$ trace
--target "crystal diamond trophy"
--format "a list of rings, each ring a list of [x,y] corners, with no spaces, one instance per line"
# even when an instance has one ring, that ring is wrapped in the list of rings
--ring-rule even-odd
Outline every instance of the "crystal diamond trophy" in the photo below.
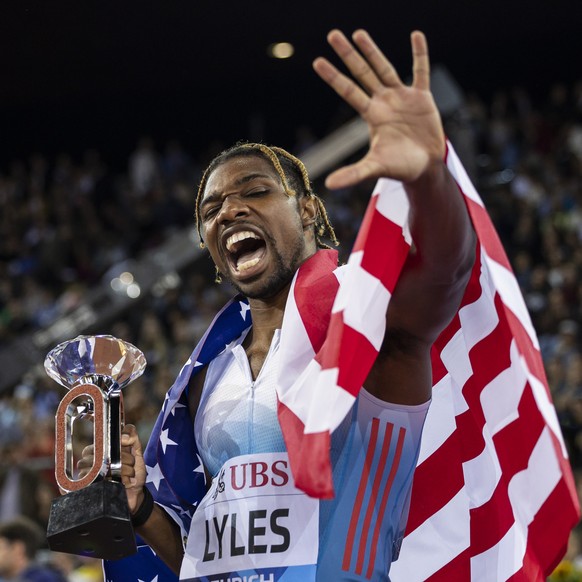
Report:
[[[106,559],[119,559],[135,553],[137,549],[124,487],[121,481],[121,431],[124,424],[122,389],[142,374],[146,365],[145,357],[135,346],[111,336],[97,335],[78,337],[60,344],[47,355],[44,365],[48,375],[69,390],[58,406],[56,417],[55,473],[57,484],[64,494],[52,502],[47,531],[47,540],[51,550]],[[76,478],[73,463],[73,430],[75,422],[80,419],[93,420],[94,463],[88,473],[81,478]]]

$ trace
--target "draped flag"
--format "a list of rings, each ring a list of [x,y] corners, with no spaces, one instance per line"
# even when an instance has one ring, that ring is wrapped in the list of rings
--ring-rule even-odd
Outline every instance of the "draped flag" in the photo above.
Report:
[[[407,530],[399,560],[392,565],[391,577],[395,582],[468,580],[497,581],[544,581],[565,551],[569,533],[579,518],[578,501],[566,450],[546,381],[537,338],[511,267],[484,206],[449,143],[446,162],[463,195],[478,236],[477,259],[458,314],[433,346],[433,400],[424,429]],[[297,485],[314,496],[327,497],[332,493],[331,467],[328,456],[330,434],[342,421],[372,365],[383,338],[385,310],[408,251],[410,239],[406,224],[408,202],[401,184],[388,180],[378,181],[333,307],[330,325],[325,341],[311,342],[313,318],[304,318],[288,305],[284,318],[294,321],[288,346],[301,345],[311,348],[314,358],[297,379],[283,374],[279,382],[280,419]],[[293,289],[296,305],[302,303],[301,292]]]
[[[449,144],[446,162],[464,197],[478,237],[477,259],[458,314],[433,346],[433,400],[427,416],[413,490],[407,533],[398,559],[389,573],[393,582],[482,580],[487,581],[543,581],[563,554],[570,531],[579,518],[579,507],[565,446],[545,378],[537,339],[512,270],[481,201]],[[384,336],[386,308],[411,244],[407,224],[408,202],[401,183],[382,179],[376,187],[347,266],[335,270],[336,253],[321,251],[302,265],[293,282],[287,302],[281,334],[281,372],[278,385],[279,417],[297,486],[316,497],[328,497],[333,493],[329,455],[330,435],[349,410],[374,361]],[[147,448],[148,488],[187,532],[192,514],[206,490],[204,471],[195,444],[185,391],[191,377],[250,325],[249,307],[241,297],[235,298],[218,314],[169,392]],[[105,564],[106,582],[143,581],[168,582],[176,579],[148,547],[140,544],[140,555]]]
[[[545,580],[565,552],[570,531],[579,520],[579,504],[565,446],[545,376],[538,341],[517,283],[499,239],[483,205],[453,150],[449,147],[447,163],[465,198],[479,241],[478,259],[458,314],[433,347],[433,401],[426,421],[420,455],[414,481],[410,515],[400,558],[392,565],[391,578],[396,582],[469,580],[527,582]]]

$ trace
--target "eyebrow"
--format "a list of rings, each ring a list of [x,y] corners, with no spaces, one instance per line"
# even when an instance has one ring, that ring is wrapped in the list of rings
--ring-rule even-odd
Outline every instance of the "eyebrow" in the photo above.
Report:
[[[235,187],[241,186],[255,179],[261,178],[265,178],[273,180],[273,176],[268,174],[260,173],[252,173],[243,176],[234,182]],[[220,191],[215,190],[207,196],[204,197],[200,203],[200,208],[209,204],[215,202],[220,199],[221,195],[222,195]]]

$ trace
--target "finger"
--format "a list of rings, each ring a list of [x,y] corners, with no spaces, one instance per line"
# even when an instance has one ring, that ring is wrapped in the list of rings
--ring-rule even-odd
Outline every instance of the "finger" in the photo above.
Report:
[[[333,172],[326,178],[325,183],[326,187],[330,189],[335,189],[347,187],[359,183],[368,178],[378,175],[378,169],[371,163],[365,159],[353,164],[345,166]]]
[[[81,454],[81,458],[77,461],[76,465],[78,470],[83,472],[83,476],[93,467],[94,461],[94,445],[92,444],[84,447]]]
[[[430,63],[428,50],[428,46],[425,35],[419,31],[414,31],[411,35],[411,43],[413,55],[413,82],[412,86],[417,89],[424,90],[430,90]]]
[[[80,469],[89,469],[93,466],[94,462],[94,457],[90,456],[92,457],[83,457],[77,461],[77,468]]]
[[[130,479],[135,477],[135,467],[132,465],[124,463],[122,466],[121,473],[122,479],[125,483],[126,482]]]
[[[341,73],[328,61],[324,58],[320,57],[313,62],[313,67],[315,71],[320,77],[324,81],[341,97],[352,107],[359,113],[363,115],[368,109],[370,98],[359,86],[346,76]]]
[[[358,51],[353,46],[343,33],[338,30],[334,30],[329,33],[327,38],[329,43],[359,83],[371,93],[382,88],[382,84],[374,71]]]
[[[354,32],[352,38],[360,50],[372,67],[377,77],[384,86],[391,87],[403,84],[396,70],[366,31],[361,29]]]
[[[131,449],[132,448],[122,447],[121,454],[121,462],[123,467],[127,466],[132,467],[135,465],[135,457]]]
[[[121,460],[122,464],[121,471],[121,476],[122,482],[126,488],[131,488],[135,486],[137,482],[136,475],[136,460],[131,447],[121,447]]]
[[[142,450],[141,442],[140,442],[137,430],[135,426],[131,424],[128,424],[123,427],[121,438],[121,443],[123,447],[131,447],[133,450],[133,454],[141,456],[143,455]]]

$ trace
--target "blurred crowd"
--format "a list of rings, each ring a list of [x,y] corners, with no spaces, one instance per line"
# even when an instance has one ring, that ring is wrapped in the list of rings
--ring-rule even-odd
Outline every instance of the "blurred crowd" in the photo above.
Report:
[[[550,387],[576,475],[582,492],[582,207],[582,82],[572,86],[554,85],[543,98],[533,99],[525,89],[500,90],[487,100],[468,94],[464,105],[446,119],[446,129],[491,214],[515,272],[539,338]],[[113,173],[99,152],[89,151],[78,161],[64,154],[51,161],[39,153],[0,171],[0,347],[23,333],[45,327],[83,302],[84,295],[116,263],[157,247],[175,231],[193,224],[195,188],[202,168],[223,146],[217,143],[193,158],[175,140],[161,147],[145,136],[128,158],[126,171]],[[146,355],[148,366],[144,375],[123,391],[127,420],[137,425],[143,440],[147,439],[165,393],[218,308],[231,293],[227,285],[213,283],[213,269],[208,259],[201,259],[179,274],[180,283],[143,299],[118,320],[106,323],[100,333],[110,333],[137,345]],[[0,523],[24,516],[46,529],[50,500],[58,494],[53,477],[54,413],[64,391],[39,370],[31,370],[15,387],[0,396]],[[318,182],[314,189],[323,197],[340,241],[342,258],[347,258],[372,186],[330,193]],[[100,570],[88,561],[69,556],[58,556],[59,568],[66,570],[69,582],[101,580]],[[579,537],[574,535],[565,571],[555,573],[555,580],[576,580],[580,559]],[[281,144],[297,155],[317,139],[303,127],[295,144]],[[90,438],[90,428],[81,422],[75,442],[76,453]]]

